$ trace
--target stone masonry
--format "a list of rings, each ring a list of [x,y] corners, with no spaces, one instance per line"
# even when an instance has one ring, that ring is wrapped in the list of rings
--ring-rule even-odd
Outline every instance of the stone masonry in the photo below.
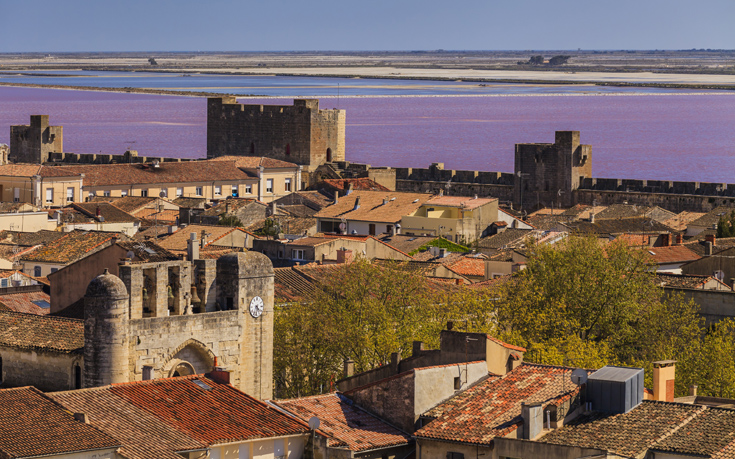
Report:
[[[18,125],[10,127],[10,146],[9,161],[17,163],[33,163],[37,164],[48,161],[50,153],[63,152],[63,126],[49,126],[49,115],[31,115],[30,125]]]
[[[207,159],[222,156],[263,156],[303,165],[306,172],[311,173],[321,164],[345,160],[345,110],[321,110],[317,99],[296,99],[293,106],[271,105],[250,105],[238,104],[234,95],[225,97],[208,99],[207,120]]]

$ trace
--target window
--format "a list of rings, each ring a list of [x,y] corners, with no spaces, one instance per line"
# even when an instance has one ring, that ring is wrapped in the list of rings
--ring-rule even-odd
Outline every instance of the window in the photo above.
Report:
[[[195,190],[196,197],[197,196],[203,196],[203,187],[199,186],[197,186]]]
[[[278,250],[278,258],[281,259],[282,259],[284,254],[283,250]]]
[[[463,453],[453,452],[447,452],[446,459],[464,459],[464,457]]]
[[[266,184],[266,192],[268,193],[272,193],[273,191],[273,179],[267,179]]]
[[[121,196],[124,197],[128,195],[128,191],[126,190],[122,190],[121,192]]]
[[[332,152],[331,148],[327,148],[326,155],[326,160],[327,162],[331,162],[332,160]]]
[[[286,156],[290,156],[291,153],[290,144],[287,144],[286,147],[285,152]]]
[[[77,362],[74,367],[74,388],[77,389],[81,389],[82,387],[82,374],[81,367]]]
[[[20,200],[20,188],[14,188],[14,202],[19,202]]]
[[[375,224],[369,224],[369,235],[374,235],[376,234],[375,230],[376,232]]]
[[[245,193],[248,194],[252,194],[252,185],[248,184],[249,185],[245,185]]]
[[[35,266],[34,269],[34,277],[41,277],[42,270],[41,266]]]
[[[66,198],[67,202],[73,202],[74,200],[74,188],[72,187],[68,187],[67,190],[66,194]]]
[[[460,390],[461,388],[461,378],[459,377],[455,377],[454,380],[454,390]]]
[[[220,196],[222,193],[222,189],[221,185],[215,185],[214,188],[214,195],[216,196]]]
[[[391,234],[393,229],[393,225],[386,225],[386,232],[389,234]]]
[[[53,201],[53,188],[47,188],[46,191],[46,199],[45,199],[47,203],[52,203]]]
[[[111,192],[110,190],[107,190],[103,191],[103,196],[105,197],[109,197],[111,196]]]
[[[285,181],[285,190],[286,192],[290,192],[291,190],[291,180],[290,178],[286,178]]]
[[[58,271],[58,268],[51,268],[50,272],[53,273]]]
[[[238,197],[239,193],[238,185],[232,185],[232,191],[231,193],[232,197]]]
[[[150,190],[146,189],[145,190],[141,190],[141,197],[148,197],[148,191]]]
[[[0,286],[4,288],[7,288],[8,286],[8,279],[6,278],[2,278],[4,279],[0,280]]]
[[[304,250],[302,249],[292,249],[292,254],[291,258],[295,260],[304,260]]]

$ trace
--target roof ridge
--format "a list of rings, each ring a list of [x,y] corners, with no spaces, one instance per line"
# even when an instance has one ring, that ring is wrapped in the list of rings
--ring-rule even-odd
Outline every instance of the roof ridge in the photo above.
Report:
[[[0,314],[19,315],[28,317],[39,318],[39,320],[47,320],[64,321],[77,323],[78,322],[84,322],[84,319],[78,319],[47,314],[40,315],[38,314],[27,313],[10,310],[0,310]]]

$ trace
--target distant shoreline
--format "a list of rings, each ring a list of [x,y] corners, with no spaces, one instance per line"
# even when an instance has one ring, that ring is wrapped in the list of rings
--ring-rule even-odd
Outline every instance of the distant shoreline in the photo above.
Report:
[[[656,96],[731,95],[735,94],[735,86],[667,84],[643,83],[629,83],[571,82],[541,82],[530,80],[521,82],[516,80],[507,81],[495,81],[481,80],[485,83],[498,83],[535,84],[551,85],[552,84],[567,85],[611,86],[674,89],[688,89],[706,91],[724,91],[719,93],[709,92],[692,92],[670,93],[649,92],[613,93],[566,93],[544,94],[413,94],[391,95],[340,95],[339,98],[439,98],[462,97],[546,97],[607,96]],[[147,88],[111,88],[88,86],[58,85],[48,85],[28,83],[18,83],[0,82],[0,87],[14,87],[97,92],[108,92],[126,94],[139,94],[186,97],[216,97],[233,96],[239,99],[288,99],[301,98],[334,99],[337,95],[303,95],[281,96],[250,94],[243,95],[228,93],[219,93],[203,91],[181,91]],[[403,78],[407,79],[419,79],[424,80],[424,78]]]

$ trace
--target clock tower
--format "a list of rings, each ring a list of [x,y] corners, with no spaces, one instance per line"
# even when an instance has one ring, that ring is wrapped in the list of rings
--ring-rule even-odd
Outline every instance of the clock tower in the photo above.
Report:
[[[236,368],[227,366],[232,371],[231,383],[246,393],[261,400],[272,398],[273,386],[273,345],[274,303],[274,271],[271,261],[263,254],[256,252],[242,252],[223,256],[217,260],[216,274],[217,290],[217,301],[221,308],[237,315],[238,321],[242,327],[239,364]]]

